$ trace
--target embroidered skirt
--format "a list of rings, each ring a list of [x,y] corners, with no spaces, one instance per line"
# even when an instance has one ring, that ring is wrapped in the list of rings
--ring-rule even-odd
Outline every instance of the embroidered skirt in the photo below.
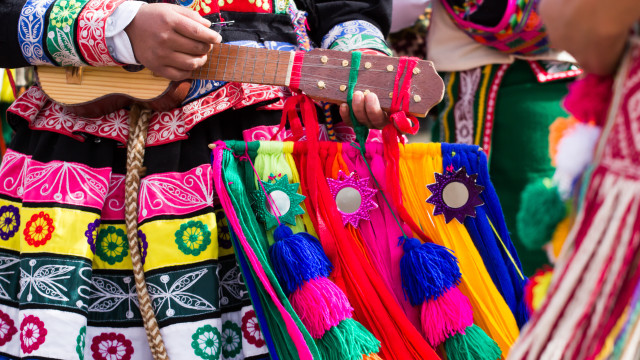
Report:
[[[8,117],[17,134],[4,158],[0,172],[0,358],[77,359],[150,359],[151,355],[138,305],[124,220],[124,179],[126,149],[116,140],[83,133],[74,138],[51,131],[33,130],[23,118],[10,113]],[[210,152],[206,144],[222,139],[242,139],[242,130],[259,125],[277,125],[280,115],[279,111],[256,111],[254,106],[225,112],[197,124],[186,133],[187,139],[147,147],[145,159],[146,174],[141,181],[138,218],[140,246],[148,287],[169,356],[173,359],[268,359],[267,349],[235,256],[226,220],[216,202],[212,181]]]

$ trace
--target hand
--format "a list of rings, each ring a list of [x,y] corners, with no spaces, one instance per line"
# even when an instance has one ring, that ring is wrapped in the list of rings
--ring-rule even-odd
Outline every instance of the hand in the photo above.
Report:
[[[159,3],[143,5],[133,20],[125,30],[131,42],[137,60],[143,65],[157,75],[176,81],[188,78],[193,70],[205,64],[208,53],[213,45],[221,42],[221,35],[210,29],[211,23],[196,12],[188,8],[176,5]]]
[[[619,0],[612,2],[597,0],[543,0],[539,6],[539,10],[548,32],[551,43],[554,47],[566,50],[571,53],[586,71],[601,75],[612,73],[615,69],[624,49],[632,24],[640,19],[640,3],[636,0]]]
[[[353,111],[356,118],[360,123],[368,127],[368,128],[381,129],[389,122],[389,116],[380,108],[380,103],[376,94],[370,93],[365,96],[360,90],[353,93],[352,105]],[[340,107],[340,114],[343,121],[347,124],[352,126],[348,105],[344,102]]]

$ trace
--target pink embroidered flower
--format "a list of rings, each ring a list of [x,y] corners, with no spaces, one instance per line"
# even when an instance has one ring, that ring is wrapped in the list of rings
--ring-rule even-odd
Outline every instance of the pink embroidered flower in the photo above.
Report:
[[[103,333],[93,338],[91,348],[94,360],[130,360],[131,356],[134,352],[131,341],[125,338],[124,334],[108,333]]]
[[[21,335],[21,347],[23,352],[28,354],[38,349],[45,341],[47,331],[42,321],[37,317],[33,315],[27,315],[23,320],[20,326]]]
[[[53,220],[50,215],[41,211],[38,213],[33,215],[27,223],[23,232],[26,242],[30,245],[36,247],[46,244],[52,238],[52,234],[55,229],[53,225]]]
[[[242,331],[244,336],[249,343],[259,348],[265,345],[265,341],[263,336],[254,310],[246,312],[242,319]]]
[[[9,315],[4,312],[0,311],[0,346],[4,345],[11,340],[13,336],[17,333],[17,329],[14,325],[14,321],[10,317]]]

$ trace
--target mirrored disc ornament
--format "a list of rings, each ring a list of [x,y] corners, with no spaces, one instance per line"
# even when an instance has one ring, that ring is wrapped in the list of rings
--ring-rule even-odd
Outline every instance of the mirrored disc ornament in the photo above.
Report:
[[[296,221],[296,216],[304,214],[304,211],[300,205],[306,197],[297,193],[299,187],[299,183],[294,183],[290,184],[286,174],[279,179],[270,176],[268,181],[261,181],[267,194],[270,195],[271,201],[267,201],[266,195],[260,186],[258,190],[253,191],[250,196],[251,200],[251,205],[256,215],[257,219],[265,224],[265,228],[268,230],[278,225],[278,221],[275,216],[279,216],[280,222],[295,225]],[[273,205],[277,210],[272,208]]]
[[[369,212],[378,207],[373,198],[377,190],[369,187],[369,177],[360,179],[353,172],[348,176],[339,170],[338,179],[327,178],[327,181],[332,195],[343,218],[343,226],[349,223],[357,228],[359,224],[360,220],[370,220]]]
[[[483,186],[476,184],[477,174],[467,175],[465,167],[463,167],[454,172],[448,171],[443,174],[435,173],[435,178],[436,182],[426,186],[433,193],[425,202],[435,205],[433,216],[444,215],[446,224],[454,218],[460,223],[464,223],[466,216],[475,217],[476,213],[475,208],[484,204],[483,200],[479,197],[484,188]]]

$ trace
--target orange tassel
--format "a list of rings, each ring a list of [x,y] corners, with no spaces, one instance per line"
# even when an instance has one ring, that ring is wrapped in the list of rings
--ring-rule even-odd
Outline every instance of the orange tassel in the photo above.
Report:
[[[555,166],[555,157],[557,153],[557,148],[558,144],[567,131],[575,126],[578,122],[572,115],[568,118],[558,117],[549,127],[549,155],[552,161],[552,165]]]

